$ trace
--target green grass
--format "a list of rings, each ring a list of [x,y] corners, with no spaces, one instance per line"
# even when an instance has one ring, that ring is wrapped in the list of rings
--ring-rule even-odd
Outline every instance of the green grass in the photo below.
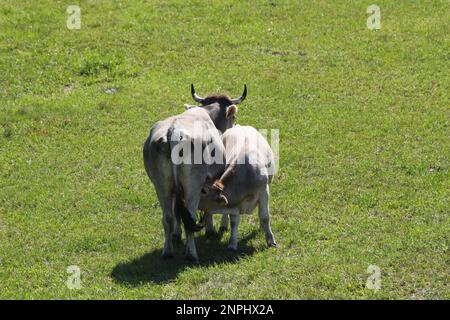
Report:
[[[1,0],[0,15],[0,298],[64,298],[227,299],[231,298],[320,299],[325,298],[450,299],[449,210],[449,25],[447,1],[375,1],[381,9],[381,30],[368,30],[366,9],[373,1],[120,1],[78,1],[82,12],[81,30],[66,29],[67,9],[74,1],[26,0]],[[189,84],[194,83],[201,95],[219,90],[237,96],[246,82],[250,93],[238,112],[238,123],[280,130],[280,168],[271,190],[272,229],[280,247],[266,250],[263,232],[257,231],[257,215],[246,216],[241,221],[239,254],[233,255],[226,250],[229,233],[219,240],[206,240],[201,232],[197,242],[201,265],[190,265],[183,260],[184,247],[178,247],[174,261],[162,261],[160,255],[163,243],[162,213],[142,163],[142,145],[153,122],[183,111],[183,103],[191,103]],[[368,265],[378,265],[382,273],[381,291],[365,289]],[[66,267],[77,264],[81,270],[81,290],[68,290]]]

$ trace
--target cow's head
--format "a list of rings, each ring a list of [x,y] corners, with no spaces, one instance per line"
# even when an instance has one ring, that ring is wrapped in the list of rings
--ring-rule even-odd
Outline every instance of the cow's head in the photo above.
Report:
[[[217,129],[224,133],[228,128],[233,127],[237,111],[238,110],[237,105],[243,101],[246,97],[247,93],[247,88],[245,84],[243,94],[239,98],[233,99],[225,95],[211,95],[204,98],[200,97],[195,91],[193,83],[191,85],[191,93],[193,98],[196,102],[200,103],[200,107],[205,108],[208,112]]]

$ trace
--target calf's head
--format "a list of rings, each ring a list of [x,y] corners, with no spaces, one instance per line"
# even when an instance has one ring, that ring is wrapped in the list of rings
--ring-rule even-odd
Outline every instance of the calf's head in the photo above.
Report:
[[[204,98],[200,97],[196,92],[193,84],[191,84],[191,93],[193,98],[196,102],[200,103],[200,107],[205,108],[208,112],[211,118],[217,129],[223,133],[229,128],[233,127],[237,111],[238,110],[237,105],[243,101],[246,97],[247,93],[247,88],[244,84],[244,90],[242,94],[239,98],[232,99],[226,95],[211,95]]]
[[[226,207],[228,204],[228,200],[223,193],[224,187],[223,183],[219,180],[215,180],[211,185],[208,181],[201,191],[201,200],[206,206],[210,206],[214,207],[221,206]]]

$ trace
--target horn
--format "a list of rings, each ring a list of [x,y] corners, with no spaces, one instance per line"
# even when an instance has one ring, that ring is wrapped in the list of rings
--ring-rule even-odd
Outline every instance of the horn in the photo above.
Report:
[[[238,104],[242,102],[246,97],[247,93],[247,88],[245,83],[244,85],[244,89],[243,93],[239,98],[235,99],[231,99],[232,103],[237,105]]]
[[[204,98],[202,98],[196,94],[194,87],[193,83],[192,85],[191,83],[191,92],[193,99],[197,102],[202,103],[204,102]]]

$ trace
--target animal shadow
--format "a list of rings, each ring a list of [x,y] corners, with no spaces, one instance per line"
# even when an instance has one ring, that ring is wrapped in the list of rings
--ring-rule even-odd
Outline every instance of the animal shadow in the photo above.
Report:
[[[194,264],[188,261],[184,257],[185,243],[174,243],[174,258],[168,259],[161,258],[162,249],[157,249],[143,255],[129,262],[122,262],[115,266],[111,273],[112,278],[117,282],[133,286],[138,286],[149,282],[158,283],[162,283],[170,281],[176,278],[180,272],[190,267],[205,267],[216,264],[229,263],[235,263],[244,257],[252,255],[257,250],[247,243],[256,236],[257,231],[253,231],[243,237],[245,238],[240,238],[237,252],[230,251],[227,247],[229,242],[219,241],[219,237],[211,239],[203,235],[196,237],[196,244],[200,259],[199,264]]]

